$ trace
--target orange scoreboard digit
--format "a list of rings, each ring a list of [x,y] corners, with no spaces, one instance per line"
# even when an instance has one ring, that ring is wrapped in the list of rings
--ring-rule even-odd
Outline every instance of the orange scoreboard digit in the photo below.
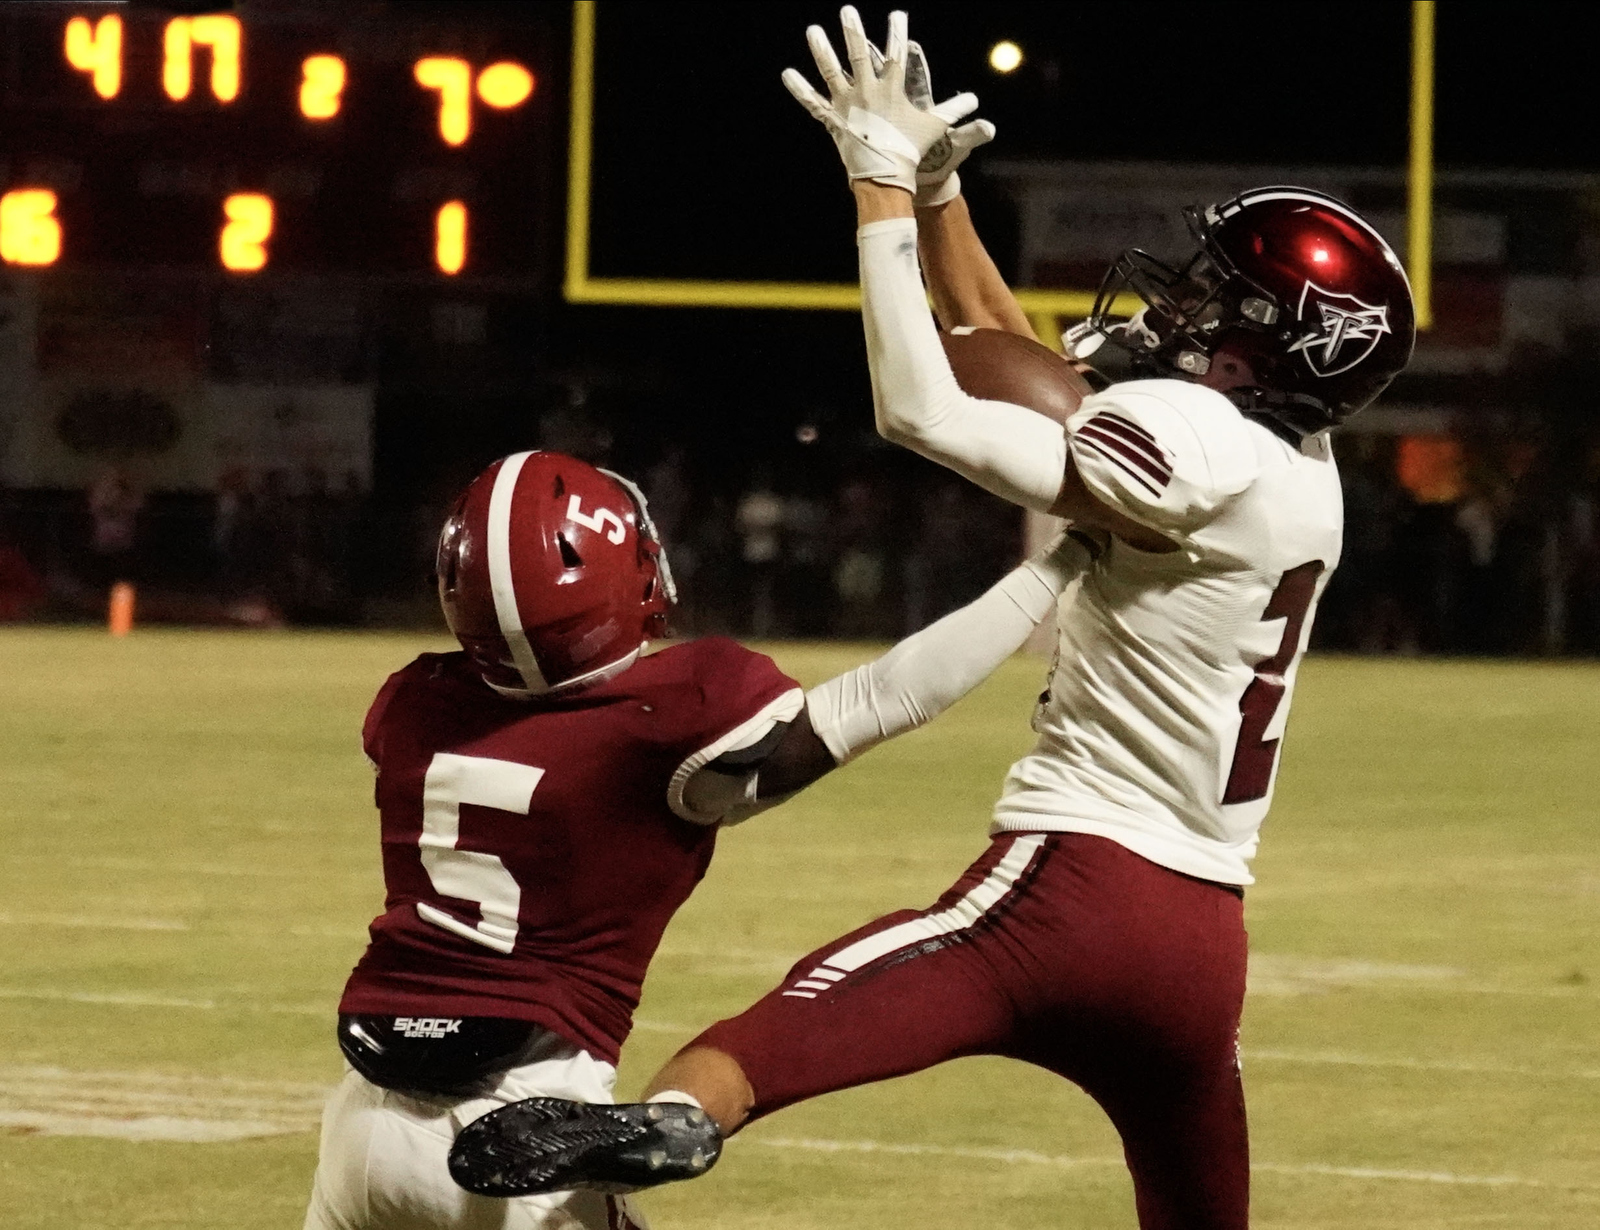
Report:
[[[513,284],[544,280],[552,265],[562,113],[550,80],[563,35],[556,20],[474,24],[470,36],[390,15],[379,30],[366,23],[341,27],[325,15],[258,22],[221,12],[184,17],[152,10],[69,4],[0,6],[0,163],[0,265],[19,268],[209,267],[228,277],[258,277],[280,271],[343,272],[414,279],[486,278]]]

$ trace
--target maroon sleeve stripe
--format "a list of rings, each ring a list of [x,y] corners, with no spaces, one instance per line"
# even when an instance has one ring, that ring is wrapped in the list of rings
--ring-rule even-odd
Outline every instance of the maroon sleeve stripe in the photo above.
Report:
[[[1142,446],[1130,443],[1101,424],[1090,422],[1080,432],[1087,431],[1092,437],[1100,439],[1104,443],[1113,444],[1121,455],[1126,456],[1148,475],[1164,486],[1171,480],[1172,472],[1164,457],[1152,458]]]
[[[1161,494],[1161,489],[1131,467],[1127,463],[1092,438],[1086,438],[1085,433],[1081,431],[1075,435],[1074,440],[1100,454],[1148,490],[1158,499]],[[1112,442],[1114,447],[1121,448],[1120,442]]]
[[[1092,417],[1096,419],[1117,424],[1124,429],[1131,437],[1140,439],[1154,447],[1160,448],[1155,438],[1148,430],[1137,423],[1123,416],[1108,410],[1102,410]]]
[[[1141,428],[1122,417],[1103,411],[1089,421],[1121,437],[1129,443],[1147,453],[1152,460],[1170,473],[1171,463],[1165,451],[1156,440]]]
[[[1126,460],[1124,466],[1131,464],[1156,484],[1159,490],[1164,490],[1171,480],[1171,471],[1151,461],[1145,454],[1091,421],[1076,433],[1077,438],[1083,438],[1097,442],[1103,451],[1110,450]]]

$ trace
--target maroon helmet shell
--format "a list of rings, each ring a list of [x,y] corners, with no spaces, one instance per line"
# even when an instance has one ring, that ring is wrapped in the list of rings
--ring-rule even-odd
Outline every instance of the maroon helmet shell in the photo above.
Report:
[[[1333,197],[1300,187],[1266,187],[1248,191],[1220,205],[1183,211],[1200,250],[1179,269],[1138,250],[1125,251],[1104,280],[1089,325],[1164,374],[1197,377],[1209,370],[1212,355],[1226,342],[1250,361],[1259,386],[1227,393],[1244,409],[1266,413],[1304,434],[1338,424],[1372,401],[1409,362],[1415,335],[1414,305],[1408,278],[1390,245],[1359,214]],[[1132,322],[1112,321],[1111,301],[1126,287],[1148,305]]]
[[[675,597],[670,573],[641,493],[631,482],[573,457],[553,452],[523,452],[493,463],[461,494],[442,528],[436,557],[440,601],[452,632],[489,682],[500,689],[534,694],[582,683],[634,658],[648,640],[665,634],[667,612]]]

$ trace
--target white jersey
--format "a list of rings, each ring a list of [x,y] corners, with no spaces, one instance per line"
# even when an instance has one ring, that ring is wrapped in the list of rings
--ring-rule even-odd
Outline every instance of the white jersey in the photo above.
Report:
[[[1210,881],[1251,884],[1249,866],[1270,801],[1297,669],[1319,597],[1339,558],[1343,518],[1341,490],[1326,434],[1308,437],[1299,448],[1242,414],[1220,393],[1180,380],[1123,382],[1087,399],[1067,424],[1068,449],[1085,483],[1101,501],[1180,544],[1172,553],[1147,553],[1116,539],[1081,582],[1061,598],[1058,655],[1034,719],[1038,744],[1011,769],[995,811],[994,831],[1065,830],[1101,835],[1162,866]]]

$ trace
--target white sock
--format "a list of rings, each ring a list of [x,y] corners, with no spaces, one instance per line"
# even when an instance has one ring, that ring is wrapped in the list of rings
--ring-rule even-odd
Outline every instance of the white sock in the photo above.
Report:
[[[664,1090],[646,1099],[647,1103],[654,1103],[658,1102],[690,1104],[700,1109],[704,1109],[700,1101],[688,1093],[678,1090]]]

